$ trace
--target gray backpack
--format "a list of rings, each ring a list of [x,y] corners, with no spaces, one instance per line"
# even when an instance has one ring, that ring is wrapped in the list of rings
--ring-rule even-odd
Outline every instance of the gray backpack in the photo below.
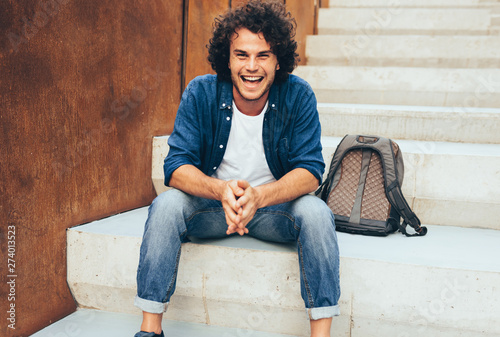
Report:
[[[368,235],[385,236],[398,230],[407,236],[424,236],[427,232],[427,228],[422,226],[419,219],[410,208],[401,191],[401,186],[403,181],[404,169],[403,157],[398,145],[390,139],[375,136],[347,135],[342,140],[338,146],[332,159],[327,177],[315,194],[325,201],[335,215],[336,230],[344,232]],[[414,228],[415,233],[411,234],[406,231],[407,224]]]

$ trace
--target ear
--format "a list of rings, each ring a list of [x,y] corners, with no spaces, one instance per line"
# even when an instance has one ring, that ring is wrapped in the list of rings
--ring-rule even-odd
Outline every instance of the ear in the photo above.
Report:
[[[280,69],[279,62],[276,67],[276,70],[279,70]]]

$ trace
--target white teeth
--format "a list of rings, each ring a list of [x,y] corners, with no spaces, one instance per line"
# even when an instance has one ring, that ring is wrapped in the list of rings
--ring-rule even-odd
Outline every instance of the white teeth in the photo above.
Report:
[[[243,78],[248,81],[257,81],[261,79],[261,77],[246,77],[244,76]]]

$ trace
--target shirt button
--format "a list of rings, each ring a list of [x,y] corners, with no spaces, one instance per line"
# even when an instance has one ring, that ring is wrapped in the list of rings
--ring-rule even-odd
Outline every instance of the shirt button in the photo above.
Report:
[[[231,109],[231,106],[228,106],[228,109]]]
[[[273,109],[275,106],[275,104],[270,105],[272,106]]]
[[[213,170],[216,170],[217,168],[218,167],[213,167]]]
[[[224,103],[223,102],[222,107],[225,107],[227,105]]]
[[[221,144],[219,147],[222,149],[224,146]]]
[[[226,116],[226,120],[229,121],[230,119],[229,115],[227,118]]]

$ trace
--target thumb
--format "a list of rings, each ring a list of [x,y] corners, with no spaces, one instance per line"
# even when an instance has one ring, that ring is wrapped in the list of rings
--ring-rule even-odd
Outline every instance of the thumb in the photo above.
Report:
[[[243,188],[239,186],[239,181],[233,180],[229,182],[228,185],[231,189],[235,197],[241,197],[244,193],[245,192]]]
[[[250,187],[250,185],[248,181],[244,180],[238,180],[237,183],[239,187],[243,189],[248,189],[246,188]]]

